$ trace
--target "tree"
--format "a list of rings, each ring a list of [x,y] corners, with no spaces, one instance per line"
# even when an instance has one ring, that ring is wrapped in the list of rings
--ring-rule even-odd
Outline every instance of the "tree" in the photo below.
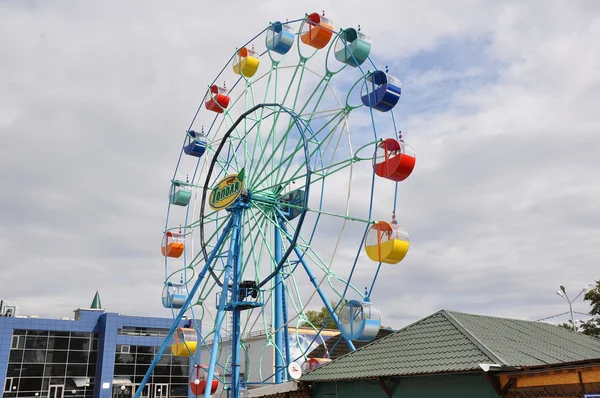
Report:
[[[583,329],[582,333],[588,335],[595,337],[600,338],[600,279],[596,283],[595,287],[587,292],[584,297],[584,301],[589,301],[592,308],[589,313],[593,318],[586,322],[581,325],[582,329]]]
[[[312,310],[307,311],[306,314],[307,319],[317,328],[319,328],[324,324],[327,319],[329,319],[324,328],[333,329],[338,329],[338,328],[333,319],[330,315],[330,313],[326,306],[323,306],[320,311]],[[335,308],[336,303],[331,303],[331,307]]]

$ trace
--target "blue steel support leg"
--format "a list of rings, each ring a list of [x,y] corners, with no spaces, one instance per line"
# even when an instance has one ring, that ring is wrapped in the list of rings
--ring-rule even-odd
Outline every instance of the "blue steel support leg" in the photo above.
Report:
[[[227,224],[224,228],[221,235],[218,240],[205,265],[199,274],[196,282],[190,291],[184,304],[174,321],[169,331],[144,377],[135,393],[134,398],[139,398],[158,362],[162,356],[167,346],[170,342],[172,336],[182,319],[201,283],[205,275],[213,262],[215,257],[219,252],[224,240],[232,226],[233,222],[233,218],[230,218]]]
[[[281,273],[279,272],[274,276],[275,292],[274,313],[275,343],[276,348],[274,353],[275,357],[275,383],[283,383],[283,361],[281,355],[283,351],[283,332],[282,328],[283,324],[282,297],[283,286],[282,282]],[[274,252],[275,262],[280,263],[282,256],[282,241],[280,231],[278,226],[274,226]]]
[[[317,281],[314,275],[304,260],[304,257],[295,246],[293,249],[296,255],[303,266],[311,282],[316,289],[324,305],[330,313],[336,324],[339,328],[339,320],[337,314],[335,314],[330,304],[327,299],[322,290],[318,285]],[[355,347],[351,340],[344,338],[351,351],[355,351]],[[290,239],[288,234],[286,232],[287,239]]]
[[[290,352],[289,343],[288,313],[287,312],[287,297],[286,286],[282,277],[282,287],[281,291],[282,297],[282,318],[284,326],[283,333],[284,333],[283,340],[284,338],[285,352],[284,375],[286,380],[290,380],[287,370],[291,361],[292,361]],[[279,222],[283,229],[283,221],[280,217]],[[283,266],[282,270],[286,268]]]
[[[238,245],[240,239],[241,219],[241,208],[233,208],[232,217],[233,222],[230,240],[231,242],[227,261],[225,266],[223,284],[218,310],[215,326],[215,332],[210,362],[207,374],[206,385],[211,387],[218,354],[218,346],[220,342],[220,330],[226,313],[225,306],[227,303],[228,296],[229,282],[236,258],[241,249]],[[235,388],[240,383],[233,372],[231,373],[232,398],[238,398],[238,395],[235,395]],[[212,389],[208,388],[205,391],[204,398],[210,398]],[[232,341],[232,345],[235,344],[239,347],[239,342]],[[236,300],[236,296],[232,296],[232,300]]]
[[[238,398],[240,391],[240,339],[241,317],[241,312],[238,306],[233,308],[233,328],[231,340],[231,344],[232,360],[231,364],[232,394],[232,398]],[[232,294],[232,301],[238,302],[240,299],[239,285],[241,276],[242,258],[241,254],[242,246],[242,240],[241,233],[237,233],[234,242],[232,239],[233,265]],[[239,218],[241,226],[241,210],[235,209],[240,212]]]

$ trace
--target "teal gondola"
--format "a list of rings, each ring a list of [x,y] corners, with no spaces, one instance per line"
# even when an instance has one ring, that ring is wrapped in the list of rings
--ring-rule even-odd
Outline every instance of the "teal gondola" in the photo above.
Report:
[[[191,187],[189,184],[182,181],[176,180],[172,182],[170,194],[169,199],[170,203],[175,205],[184,207],[188,205],[192,196]]]
[[[335,58],[339,61],[353,67],[356,67],[364,63],[367,59],[371,50],[371,42],[370,38],[353,28],[349,28],[342,31],[335,47]]]

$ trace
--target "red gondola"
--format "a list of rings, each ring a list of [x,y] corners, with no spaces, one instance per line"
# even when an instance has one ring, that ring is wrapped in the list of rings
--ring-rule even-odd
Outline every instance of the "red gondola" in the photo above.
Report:
[[[192,393],[196,396],[204,396],[205,392],[207,388],[207,373],[208,365],[195,365],[195,366],[190,375],[190,386]],[[219,381],[215,378],[219,376],[217,369],[215,371],[213,377],[212,383],[210,387],[210,395],[214,395],[217,390],[219,385]]]
[[[214,112],[221,113],[228,107],[231,98],[227,95],[227,91],[224,87],[220,87],[216,85],[212,85],[210,88],[210,92],[209,97],[205,104],[207,109]]]
[[[411,146],[401,141],[392,138],[388,138],[379,143],[377,152],[374,163],[374,167],[376,175],[398,182],[407,178],[412,172],[415,166],[416,158],[415,152]]]

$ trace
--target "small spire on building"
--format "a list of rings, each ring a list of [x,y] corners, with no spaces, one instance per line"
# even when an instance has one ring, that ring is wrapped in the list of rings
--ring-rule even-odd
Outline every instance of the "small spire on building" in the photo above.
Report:
[[[102,307],[99,293],[98,288],[97,288],[96,292],[90,307],[92,309],[103,309]]]

